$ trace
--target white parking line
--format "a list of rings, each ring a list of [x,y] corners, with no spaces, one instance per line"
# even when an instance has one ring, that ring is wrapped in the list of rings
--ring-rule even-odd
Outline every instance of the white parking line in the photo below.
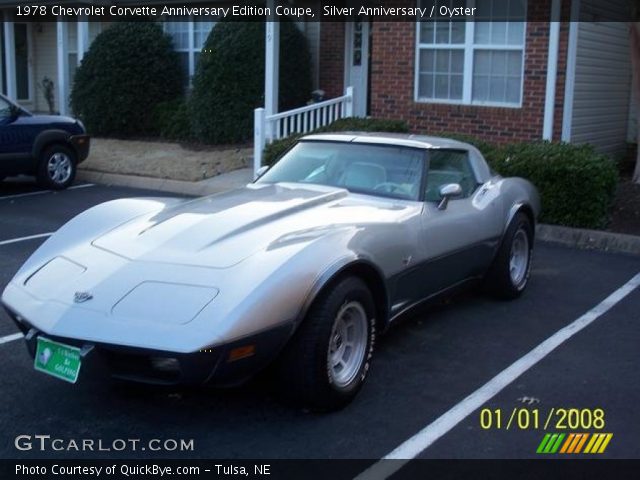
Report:
[[[0,337],[0,344],[3,344],[11,342],[22,338],[24,334],[20,333],[17,333],[9,335],[2,337]]]
[[[5,196],[0,196],[0,200],[13,199],[23,197],[38,195],[55,192],[52,190],[43,190],[39,191],[25,193]],[[76,185],[68,188],[67,190],[71,190],[92,187],[96,184],[86,184]]]
[[[372,479],[385,479],[392,475],[466,418],[559,346],[564,342],[586,327],[609,310],[640,285],[640,272],[600,303],[577,319],[554,334],[493,378],[487,383],[471,394],[423,429],[400,445],[387,455],[356,477],[357,480]],[[387,462],[383,460],[396,460],[391,462]]]
[[[0,241],[0,246],[16,243],[29,240],[47,237],[51,236],[52,234],[56,232],[48,232],[50,233],[45,233],[28,236],[22,237],[6,240]]]

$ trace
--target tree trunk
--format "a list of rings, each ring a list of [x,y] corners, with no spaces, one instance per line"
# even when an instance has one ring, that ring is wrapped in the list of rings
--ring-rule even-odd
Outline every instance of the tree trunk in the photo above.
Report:
[[[630,28],[630,48],[631,52],[633,83],[632,87],[635,91],[636,109],[636,120],[638,131],[637,144],[640,144],[640,22],[632,22]],[[635,183],[640,184],[640,148],[637,149],[636,163],[632,180]]]

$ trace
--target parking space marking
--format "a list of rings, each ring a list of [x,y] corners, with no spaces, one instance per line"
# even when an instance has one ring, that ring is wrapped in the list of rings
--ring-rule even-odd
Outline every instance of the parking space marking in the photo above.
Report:
[[[372,479],[385,479],[394,474],[406,464],[451,430],[462,421],[496,395],[567,340],[588,326],[622,300],[640,285],[640,272],[597,305],[574,321],[558,331],[497,375],[488,382],[396,448],[380,460],[356,477],[357,480]],[[395,460],[390,463],[384,460]]]
[[[0,344],[3,344],[11,342],[22,338],[23,334],[19,332],[14,334],[13,334],[2,337],[0,337]]]
[[[38,195],[55,192],[52,190],[41,190],[39,191],[31,192],[19,194],[3,196],[0,196],[0,200],[12,199],[17,198]],[[95,184],[87,183],[89,184],[84,184],[72,186],[67,188],[67,190],[72,190],[86,188],[95,186]]]
[[[56,232],[48,232],[50,233],[45,233],[28,236],[22,237],[6,240],[0,241],[0,246],[16,243],[29,240],[47,237],[51,236],[52,234]]]

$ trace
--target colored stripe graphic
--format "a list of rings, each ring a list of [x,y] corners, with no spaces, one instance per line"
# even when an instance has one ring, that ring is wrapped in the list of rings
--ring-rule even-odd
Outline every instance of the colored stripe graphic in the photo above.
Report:
[[[587,454],[603,454],[614,434],[609,433],[571,433],[567,435],[563,433],[546,433],[536,451],[536,453],[543,454],[578,454],[582,453]]]
[[[536,452],[537,453],[543,453],[546,445],[549,440],[551,436],[551,434],[547,433],[544,437],[539,446]]]
[[[563,433],[559,435],[555,443],[551,448],[549,452],[550,453],[555,454],[558,450],[560,447],[561,443],[565,436],[565,434]]]
[[[577,454],[580,453],[586,441],[590,434],[586,433],[585,434],[581,434],[581,437],[573,453]]]
[[[599,454],[604,453],[613,435],[614,434],[608,433],[598,433],[600,434],[595,434],[585,450],[584,453]]]
[[[537,453],[552,454],[556,453],[562,442],[566,434],[562,433],[563,434],[546,434],[544,437],[537,450]]]
[[[566,441],[561,449],[559,453],[563,454],[567,452],[568,448],[571,444],[572,443],[574,438],[575,438],[575,434],[574,433],[570,433]]]

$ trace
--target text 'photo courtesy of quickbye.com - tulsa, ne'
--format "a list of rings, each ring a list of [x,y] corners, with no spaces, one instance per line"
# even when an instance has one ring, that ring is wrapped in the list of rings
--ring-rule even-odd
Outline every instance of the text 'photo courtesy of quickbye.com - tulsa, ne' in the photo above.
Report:
[[[640,468],[640,371],[638,367],[640,291],[640,4],[627,0],[0,0],[0,479],[319,479],[635,479]]]

